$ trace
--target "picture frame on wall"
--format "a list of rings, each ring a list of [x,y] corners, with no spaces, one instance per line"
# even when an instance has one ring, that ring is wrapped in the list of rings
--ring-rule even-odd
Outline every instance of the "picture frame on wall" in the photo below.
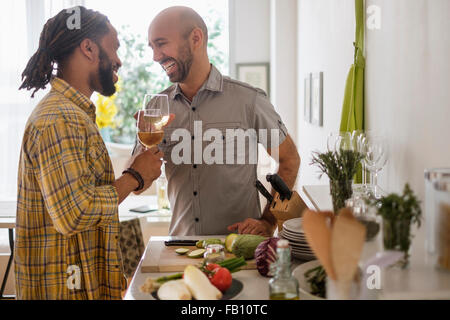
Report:
[[[312,73],[311,92],[311,124],[322,127],[323,125],[323,72]]]
[[[311,123],[311,90],[312,74],[308,73],[305,78],[304,81],[304,121],[308,123]]]
[[[255,87],[263,90],[270,97],[270,63],[237,63],[236,66],[236,70],[237,80],[247,83]]]

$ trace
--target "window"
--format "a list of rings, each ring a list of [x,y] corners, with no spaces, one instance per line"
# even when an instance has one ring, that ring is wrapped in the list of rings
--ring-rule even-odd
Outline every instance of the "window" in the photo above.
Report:
[[[153,52],[148,46],[147,34],[150,23],[159,12],[168,7],[181,5],[191,7],[203,17],[208,28],[209,38],[208,51],[211,62],[224,74],[228,75],[228,0],[168,0],[163,2],[155,1],[127,0],[127,6],[128,10],[124,9],[123,2],[103,0],[86,0],[86,7],[99,11],[108,16],[111,23],[118,31],[121,44],[119,52],[123,65],[119,73],[121,79],[119,83],[120,91],[113,99],[107,99],[97,100],[98,94],[93,95],[93,101],[98,101],[97,105],[98,109],[97,120],[100,130],[105,141],[126,144],[134,144],[135,136],[135,121],[132,116],[141,107],[143,98],[146,93],[158,93],[170,85],[168,78],[158,63],[153,62]]]
[[[152,54],[151,49],[147,47],[147,31],[149,23],[158,12],[167,7],[174,5],[183,5],[191,7],[199,13],[205,19],[212,40],[209,44],[209,54],[213,63],[217,66],[222,73],[229,74],[228,69],[228,0],[190,0],[182,1],[167,0],[162,2],[154,0],[149,1],[135,0],[119,1],[95,0],[2,0],[2,19],[0,19],[0,40],[2,44],[0,51],[0,68],[2,76],[0,82],[0,199],[14,200],[16,196],[17,172],[20,150],[25,124],[32,110],[48,90],[38,92],[34,99],[30,99],[31,92],[17,90],[21,84],[20,77],[28,60],[37,49],[40,33],[47,19],[57,14],[60,10],[78,5],[84,5],[88,8],[97,10],[107,15],[122,37],[122,30],[144,43],[142,60],[151,64],[148,70],[154,73],[160,84],[168,83],[160,66],[152,63]],[[119,74],[127,72],[124,65]],[[127,49],[122,45],[121,51]]]

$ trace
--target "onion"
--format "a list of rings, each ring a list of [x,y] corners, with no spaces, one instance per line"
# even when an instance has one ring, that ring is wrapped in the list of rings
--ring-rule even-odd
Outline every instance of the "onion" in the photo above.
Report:
[[[270,238],[265,240],[258,245],[255,251],[255,257],[257,269],[262,276],[270,277],[273,276],[269,274],[270,266],[272,263],[276,261],[277,257],[276,251],[277,247],[277,242],[281,239],[277,238]]]

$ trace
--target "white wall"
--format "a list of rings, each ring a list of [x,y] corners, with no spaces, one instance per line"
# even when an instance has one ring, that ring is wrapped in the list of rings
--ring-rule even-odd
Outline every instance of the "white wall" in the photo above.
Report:
[[[367,0],[366,7],[377,4],[381,9],[381,30],[366,30],[366,128],[385,134],[389,138],[390,152],[389,160],[379,177],[379,185],[389,192],[400,192],[407,181],[420,198],[424,200],[424,189],[423,170],[429,167],[450,166],[450,148],[448,143],[450,136],[450,40],[447,33],[450,28],[450,0]],[[338,130],[346,74],[353,59],[354,23],[354,0],[349,0],[298,0],[298,45],[299,105],[301,109],[298,113],[298,142],[303,160],[299,184],[321,184],[325,182],[317,180],[317,169],[309,165],[312,149],[326,149],[326,136],[329,132]],[[324,71],[324,128],[319,128],[303,122],[303,80],[305,72]]]
[[[236,78],[236,63],[245,63],[270,62],[271,68],[271,101],[282,118],[295,142],[297,128],[296,119],[296,92],[297,88],[295,71],[296,67],[296,25],[297,21],[296,12],[296,0],[230,0],[229,5],[230,15],[229,19],[230,31],[230,75]]]
[[[297,0],[271,0],[271,4],[270,11],[271,15],[270,19],[271,27],[271,100],[284,122],[293,140],[296,141],[297,131],[297,76],[295,71],[297,67],[297,18],[296,14],[297,8]]]
[[[322,180],[318,179],[319,173],[317,167],[310,165],[313,151],[325,151],[327,136],[331,131],[337,131],[339,128],[345,83],[348,71],[353,62],[354,20],[354,0],[299,0],[297,6],[298,27],[297,70],[298,105],[297,120],[297,143],[302,162],[300,170],[300,175],[297,182],[297,190],[303,185],[312,184],[327,184],[327,177],[323,175]],[[311,72],[323,72],[323,127],[314,126],[304,121],[304,77]]]
[[[444,166],[450,166],[450,39],[448,34],[450,29],[450,0],[395,0],[368,0],[366,6],[375,5],[381,7],[381,30],[367,31],[366,49],[367,53],[366,96],[366,123],[368,128],[385,133],[390,142],[390,159],[385,171],[381,176],[380,185],[393,191],[401,191],[406,182],[410,183],[423,199],[424,189],[423,173],[425,168]]]
[[[229,0],[229,6],[230,14],[229,18],[230,34],[230,50],[229,54],[230,62],[230,73],[231,77],[236,77],[236,63],[264,62],[270,62],[270,0]]]

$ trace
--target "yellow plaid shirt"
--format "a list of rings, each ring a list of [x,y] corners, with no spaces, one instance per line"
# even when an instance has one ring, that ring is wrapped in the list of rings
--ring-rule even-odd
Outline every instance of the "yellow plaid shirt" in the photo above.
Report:
[[[26,126],[21,151],[18,176],[18,191],[15,254],[16,293],[18,299],[121,299],[121,291],[126,288],[119,243],[118,194],[112,184],[115,179],[112,165],[105,146],[95,123],[95,107],[89,99],[59,78],[54,78],[51,83],[52,89],[40,102],[31,115]]]

